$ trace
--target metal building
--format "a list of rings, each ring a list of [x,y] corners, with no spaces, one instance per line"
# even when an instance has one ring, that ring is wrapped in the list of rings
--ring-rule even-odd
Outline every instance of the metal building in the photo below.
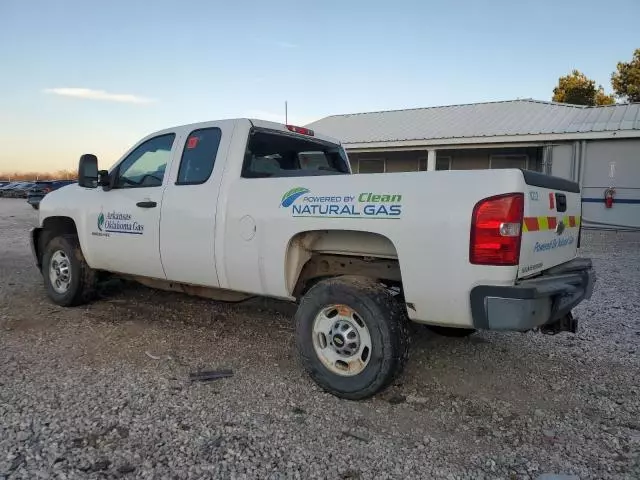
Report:
[[[581,183],[583,195],[583,226],[593,228],[640,229],[640,103],[589,107],[530,100],[507,101],[330,116],[308,125],[313,129],[341,140],[348,152],[355,173],[369,173],[454,169],[525,168],[571,179]]]

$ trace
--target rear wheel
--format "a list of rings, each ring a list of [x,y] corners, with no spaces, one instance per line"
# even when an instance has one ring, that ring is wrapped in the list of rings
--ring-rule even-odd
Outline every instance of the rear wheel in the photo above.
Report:
[[[339,397],[355,400],[367,398],[387,387],[402,371],[408,358],[410,336],[408,319],[404,308],[384,287],[370,280],[357,277],[340,277],[319,282],[303,297],[296,315],[296,333],[298,349],[303,366],[312,379],[325,390]]]
[[[66,307],[79,305],[88,302],[93,296],[95,289],[95,273],[87,264],[82,253],[77,237],[73,235],[63,235],[53,238],[45,247],[42,264],[42,271],[46,290],[50,299],[57,304]]]

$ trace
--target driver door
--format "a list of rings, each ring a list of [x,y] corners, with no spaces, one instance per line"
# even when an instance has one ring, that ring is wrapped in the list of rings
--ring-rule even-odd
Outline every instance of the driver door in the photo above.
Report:
[[[159,227],[162,198],[168,180],[167,175],[177,142],[175,133],[166,133],[146,140],[131,151],[111,172],[111,189],[105,191],[98,187],[96,202],[85,223],[90,231],[86,237],[91,244],[92,268],[162,279],[166,278],[161,261],[159,246]]]

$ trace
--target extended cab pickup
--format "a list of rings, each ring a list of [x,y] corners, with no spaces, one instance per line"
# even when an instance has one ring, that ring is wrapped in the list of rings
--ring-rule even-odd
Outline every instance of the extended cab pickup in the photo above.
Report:
[[[577,328],[570,309],[591,295],[595,279],[590,260],[576,257],[580,233],[581,198],[577,183],[518,169],[352,175],[346,153],[338,142],[304,128],[246,119],[236,119],[188,125],[160,131],[141,140],[109,171],[98,171],[96,156],[81,156],[78,184],[47,194],[40,206],[40,226],[32,231],[32,245],[49,297],[58,305],[71,306],[90,300],[97,280],[106,272],[133,279],[149,286],[234,302],[257,294],[300,302],[296,316],[296,338],[303,365],[312,378],[327,391],[349,399],[365,398],[384,388],[402,371],[409,351],[409,320],[427,325],[441,333],[462,336],[479,329],[558,332]]]

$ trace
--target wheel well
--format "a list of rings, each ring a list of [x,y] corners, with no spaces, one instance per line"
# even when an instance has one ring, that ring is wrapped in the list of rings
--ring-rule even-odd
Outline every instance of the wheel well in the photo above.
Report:
[[[286,258],[286,271],[289,290],[294,297],[299,297],[320,280],[331,277],[347,275],[356,275],[384,281],[389,284],[401,286],[400,268],[395,245],[385,236],[369,232],[345,230],[325,230],[299,233],[291,239]]]
[[[77,236],[77,228],[73,219],[66,217],[49,217],[44,220],[41,228],[34,231],[33,243],[37,259],[38,267],[41,268],[42,256],[46,247],[50,240],[58,236],[68,234]]]

